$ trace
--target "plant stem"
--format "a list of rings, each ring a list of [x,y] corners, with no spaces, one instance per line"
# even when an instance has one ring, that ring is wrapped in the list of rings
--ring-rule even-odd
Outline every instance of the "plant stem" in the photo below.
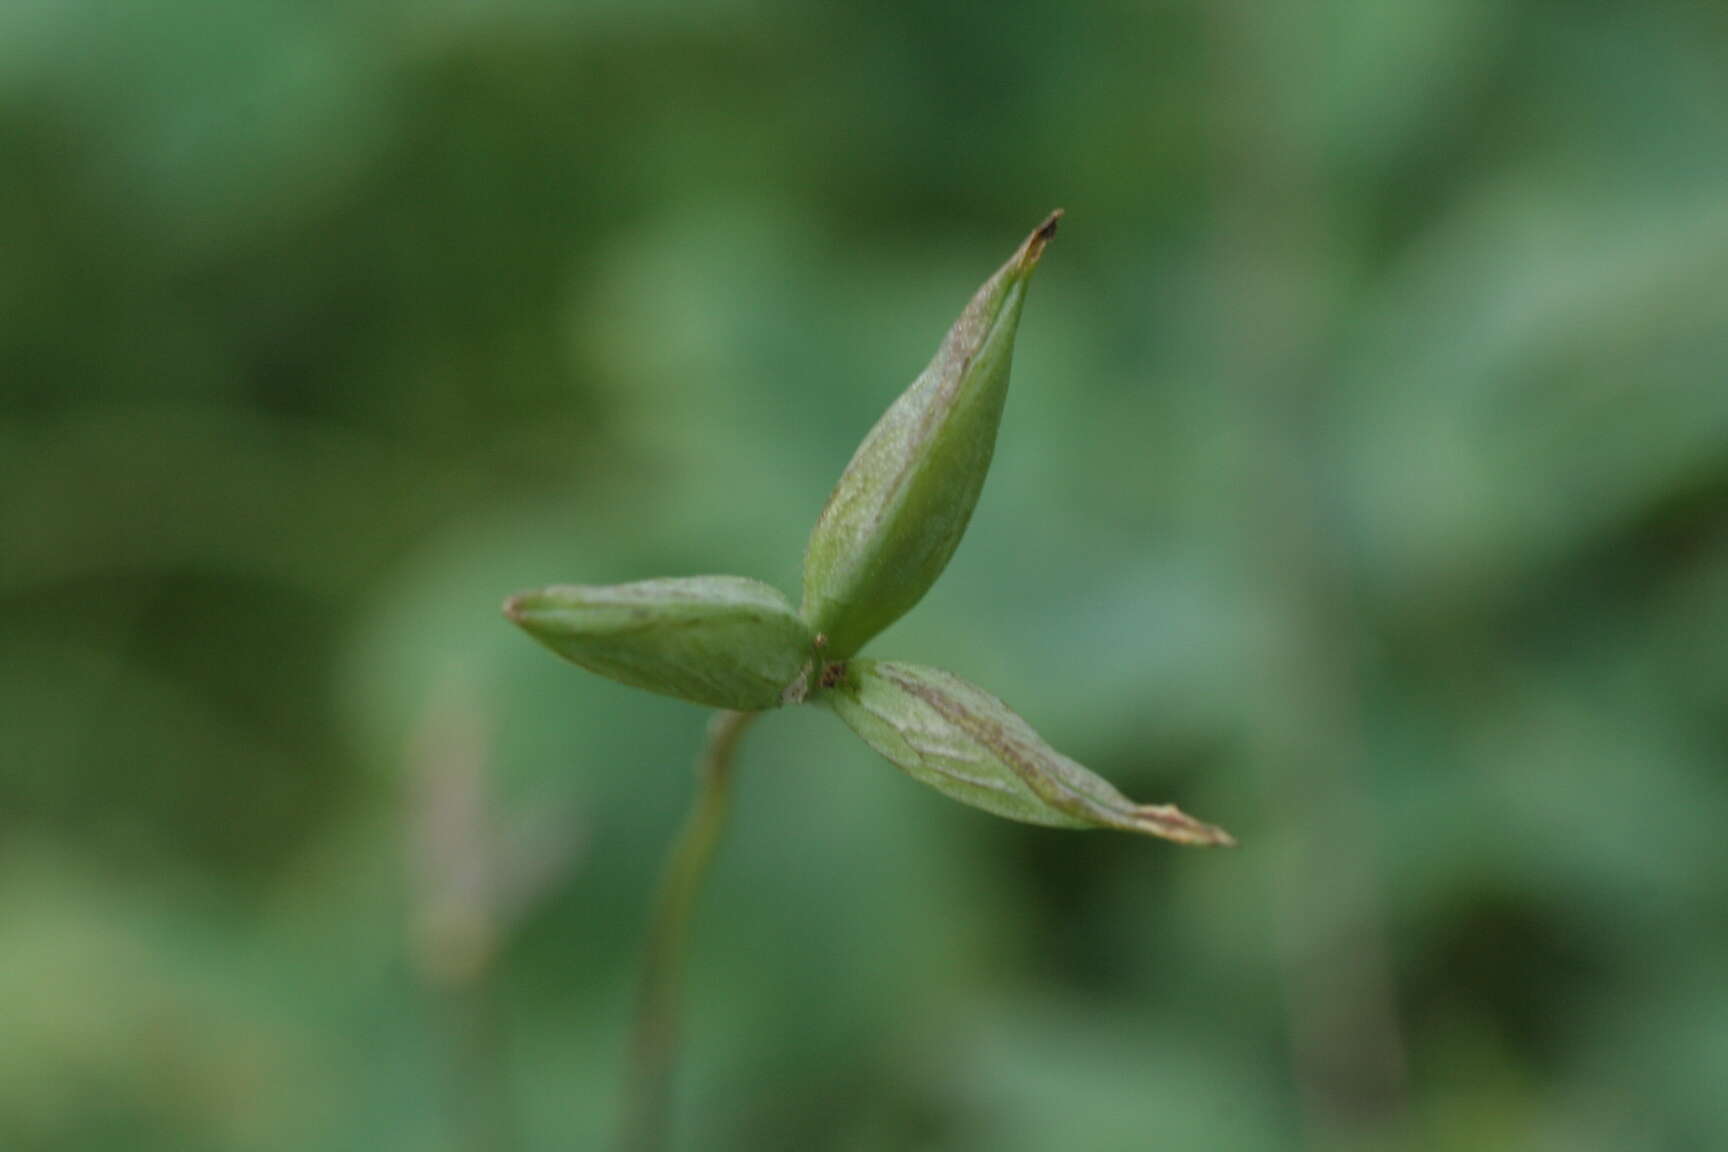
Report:
[[[671,851],[656,899],[643,958],[626,1085],[625,1109],[618,1147],[621,1152],[657,1152],[665,1146],[670,1130],[673,1073],[678,1049],[678,1011],[682,964],[696,898],[727,816],[733,772],[733,755],[743,732],[759,713],[723,711],[716,713],[708,726],[706,750],[699,762],[696,801]]]
[[[1227,327],[1218,334],[1232,437],[1241,454],[1233,463],[1239,562],[1267,622],[1257,679],[1244,686],[1256,705],[1247,752],[1257,769],[1266,816],[1259,833],[1282,848],[1265,856],[1268,905],[1288,1022],[1291,1069],[1299,1095],[1307,1148],[1384,1150],[1414,1147],[1406,1049],[1386,931],[1369,784],[1364,693],[1372,673],[1361,657],[1371,647],[1352,634],[1364,616],[1356,606],[1349,506],[1337,500],[1345,392],[1336,382],[1340,303],[1355,265],[1336,225],[1340,194],[1315,125],[1326,123],[1318,91],[1295,85],[1304,73],[1291,65],[1324,48],[1325,27],[1306,0],[1221,0],[1207,7],[1215,69],[1217,228],[1216,264]]]
[[[490,742],[486,711],[465,672],[455,668],[443,675],[428,698],[409,753],[407,869],[413,892],[410,944],[426,992],[438,1013],[447,1080],[444,1094],[452,1147],[467,1152],[511,1152],[520,1146],[509,1065],[507,1022],[498,998],[497,971],[506,918],[501,902],[497,830],[490,804]]]

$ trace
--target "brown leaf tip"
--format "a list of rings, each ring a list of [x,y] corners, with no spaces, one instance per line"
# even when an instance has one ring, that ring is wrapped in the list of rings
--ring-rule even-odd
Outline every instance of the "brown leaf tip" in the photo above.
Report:
[[[1232,847],[1236,846],[1236,840],[1222,828],[1199,821],[1173,805],[1144,805],[1134,809],[1137,824],[1151,834],[1180,843],[1195,845]]]
[[[1053,237],[1064,214],[1063,209],[1056,209],[1041,223],[1027,239],[1021,264],[1028,269],[1039,261],[1045,247]]]

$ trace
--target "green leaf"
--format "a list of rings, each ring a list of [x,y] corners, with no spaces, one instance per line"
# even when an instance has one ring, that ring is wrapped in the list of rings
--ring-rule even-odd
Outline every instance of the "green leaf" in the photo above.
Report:
[[[732,575],[650,580],[606,587],[559,585],[517,595],[505,602],[505,614],[544,646],[581,667],[626,684],[718,708],[755,712],[802,699],[813,648],[813,636],[780,592],[760,582]]]
[[[829,659],[845,660],[916,604],[938,578],[957,548],[975,507],[990,464],[1008,386],[1015,335],[1029,280],[1062,214],[1054,212],[976,293],[925,370],[888,410],[863,441],[837,485],[813,530],[805,560],[803,617],[825,639]]]
[[[956,676],[940,670],[895,662],[856,660],[823,676],[832,683],[815,698],[831,707],[870,746],[914,778],[962,802],[1011,819],[1054,827],[1108,827],[1193,844],[1234,844],[1224,830],[1201,822],[1169,805],[1136,805],[1103,779],[1049,747],[1028,724],[996,698]]]

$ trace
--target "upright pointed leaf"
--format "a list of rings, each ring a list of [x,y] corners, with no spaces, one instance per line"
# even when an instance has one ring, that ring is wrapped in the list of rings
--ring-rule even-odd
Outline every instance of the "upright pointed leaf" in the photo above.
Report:
[[[1022,719],[992,695],[954,675],[932,668],[885,661],[853,660],[817,698],[828,705],[874,749],[916,779],[964,803],[1007,818],[1054,827],[1108,827],[1193,844],[1233,844],[1232,838],[1222,829],[1200,822],[1170,805],[1136,805],[1106,781],[1053,749]]]
[[[979,290],[953,326],[930,364],[871,430],[846,469],[814,528],[805,560],[803,617],[825,638],[830,659],[846,659],[916,604],[941,574],[958,545],[976,505],[991,460],[1008,385],[1016,331],[1029,280],[1061,216],[1053,213]]]

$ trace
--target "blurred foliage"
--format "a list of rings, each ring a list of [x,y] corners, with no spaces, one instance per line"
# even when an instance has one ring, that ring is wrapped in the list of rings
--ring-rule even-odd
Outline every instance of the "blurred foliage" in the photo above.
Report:
[[[500,597],[539,582],[731,571],[794,589],[806,531],[859,435],[920,367],[968,291],[1048,208],[1070,212],[1029,310],[996,467],[965,547],[925,608],[892,631],[892,653],[986,681],[1052,741],[1140,798],[1176,800],[1241,837],[1233,854],[1008,826],[930,796],[816,714],[775,715],[746,742],[738,812],[699,928],[680,1130],[688,1149],[1698,1149],[1728,1145],[1728,188],[1728,7],[1694,0],[1314,0],[996,5],[555,0],[2,2],[0,43],[0,1147],[19,1152],[596,1148],[611,1122],[638,935],[660,855],[686,800],[701,711],[575,674],[507,628]]]

